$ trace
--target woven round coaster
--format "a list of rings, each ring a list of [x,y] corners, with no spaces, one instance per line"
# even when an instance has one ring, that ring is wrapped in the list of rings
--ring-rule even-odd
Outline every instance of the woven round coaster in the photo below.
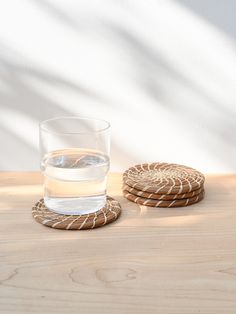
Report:
[[[103,226],[116,220],[119,216],[121,212],[121,207],[119,202],[108,196],[106,205],[98,211],[94,213],[82,215],[68,215],[58,214],[49,210],[49,209],[45,207],[44,200],[40,199],[32,208],[32,214],[35,220],[40,223],[46,226],[59,229],[74,230],[91,229]]]
[[[158,194],[141,191],[124,184],[123,186],[123,190],[124,192],[128,192],[134,195],[139,196],[144,198],[160,200],[170,200],[181,199],[190,198],[200,194],[204,189],[204,186],[201,187],[201,188],[188,193],[178,194]]]
[[[175,164],[161,163],[154,163],[150,164],[142,164],[134,166],[125,171],[123,175],[123,179],[124,183],[136,189],[147,192],[158,194],[179,194],[188,193],[201,188],[204,182],[204,175],[198,171],[192,168],[180,165]]]
[[[123,195],[129,200],[141,205],[149,206],[154,207],[169,207],[167,208],[176,207],[181,207],[191,205],[196,203],[200,201],[204,198],[204,189],[201,193],[191,198],[184,199],[178,200],[167,201],[163,200],[157,200],[144,198],[128,193],[130,192],[123,191]]]

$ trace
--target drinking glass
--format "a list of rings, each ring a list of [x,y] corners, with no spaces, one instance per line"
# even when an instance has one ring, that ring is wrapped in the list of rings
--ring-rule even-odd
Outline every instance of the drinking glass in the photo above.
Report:
[[[52,211],[62,214],[72,215],[85,214],[95,212],[103,207],[106,202],[106,190],[107,174],[109,169],[110,135],[110,124],[104,120],[76,117],[59,117],[46,120],[40,123],[40,143],[41,167],[44,177],[44,201],[47,208]]]

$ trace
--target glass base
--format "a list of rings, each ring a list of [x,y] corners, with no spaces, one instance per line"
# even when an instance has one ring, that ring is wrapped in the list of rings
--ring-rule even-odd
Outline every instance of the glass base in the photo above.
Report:
[[[50,210],[57,213],[67,215],[81,215],[86,214],[93,213],[99,210],[105,206],[106,202],[106,195],[98,195],[100,196],[96,196],[82,197],[74,198],[44,197],[44,202],[46,207]]]

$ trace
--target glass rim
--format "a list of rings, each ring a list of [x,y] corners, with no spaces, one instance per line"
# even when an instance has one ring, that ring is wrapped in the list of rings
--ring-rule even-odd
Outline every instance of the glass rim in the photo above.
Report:
[[[106,120],[97,118],[86,117],[74,116],[60,116],[58,117],[50,118],[42,121],[39,123],[39,127],[40,131],[44,131],[48,133],[59,135],[73,135],[88,134],[92,134],[99,133],[103,132],[107,130],[111,127],[110,123]],[[105,122],[106,126],[97,130],[90,131],[72,132],[68,132],[52,131],[46,128],[44,124],[59,120],[63,120],[64,119],[69,119],[82,120]]]

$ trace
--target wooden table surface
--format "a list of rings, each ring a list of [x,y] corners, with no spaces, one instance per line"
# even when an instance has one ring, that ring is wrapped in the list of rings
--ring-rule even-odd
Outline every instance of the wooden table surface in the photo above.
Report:
[[[206,181],[206,197],[201,203],[184,208],[162,209],[139,206],[124,199],[121,193],[121,174],[110,174],[108,185],[109,194],[119,200],[123,209],[121,217],[114,223],[99,229],[80,231],[55,230],[41,225],[33,220],[30,206],[42,196],[42,178],[39,173],[1,173],[0,178],[0,216],[0,313],[64,313],[78,313],[115,314],[131,313],[190,314],[194,313],[213,314],[219,313],[223,314],[236,313],[236,175],[208,175]]]

